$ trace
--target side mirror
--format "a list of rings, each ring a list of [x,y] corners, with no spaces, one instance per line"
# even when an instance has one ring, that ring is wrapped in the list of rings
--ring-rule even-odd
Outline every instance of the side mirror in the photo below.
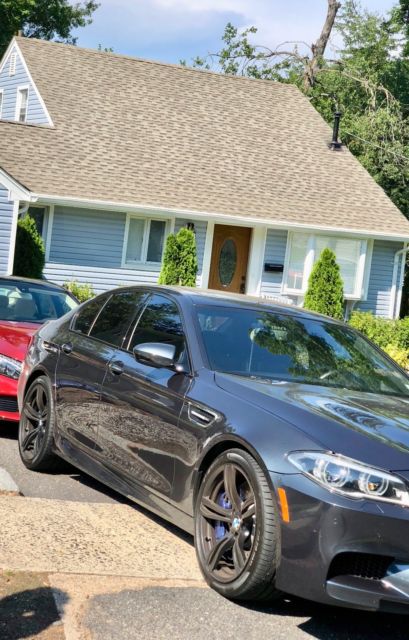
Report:
[[[166,368],[174,366],[175,362],[175,355],[176,349],[175,345],[164,343],[141,343],[143,344],[136,345],[133,350],[134,356],[138,362],[160,368]]]

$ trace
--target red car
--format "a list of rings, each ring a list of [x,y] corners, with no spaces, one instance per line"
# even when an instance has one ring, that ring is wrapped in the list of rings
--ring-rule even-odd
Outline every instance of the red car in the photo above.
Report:
[[[45,321],[58,318],[77,306],[78,302],[74,296],[61,287],[45,281],[33,280],[11,276],[9,277],[0,277],[0,419],[4,420],[19,421],[19,416],[17,402],[17,383],[31,337]]]

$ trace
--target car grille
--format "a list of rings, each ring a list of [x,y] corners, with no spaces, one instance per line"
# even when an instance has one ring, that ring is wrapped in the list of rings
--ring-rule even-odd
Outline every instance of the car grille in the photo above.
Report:
[[[18,412],[18,408],[17,399],[13,397],[7,396],[0,396],[0,411],[13,412]]]
[[[394,561],[394,557],[360,553],[341,553],[334,558],[330,566],[328,575],[328,579],[343,575],[350,575],[363,578],[375,580],[380,580],[385,577],[389,565]]]

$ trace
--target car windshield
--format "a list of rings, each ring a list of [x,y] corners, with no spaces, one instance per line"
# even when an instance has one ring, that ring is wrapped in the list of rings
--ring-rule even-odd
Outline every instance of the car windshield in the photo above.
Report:
[[[359,391],[392,395],[409,396],[409,378],[360,334],[345,326],[319,319],[312,319],[266,311],[241,308],[210,306],[197,306],[197,313],[204,345],[211,368],[217,371],[270,381],[284,381],[340,388]]]
[[[52,319],[58,318],[77,306],[76,302],[70,295],[63,291],[46,285],[17,281],[12,281],[8,282],[0,280],[0,321],[10,321],[36,323],[40,324]]]

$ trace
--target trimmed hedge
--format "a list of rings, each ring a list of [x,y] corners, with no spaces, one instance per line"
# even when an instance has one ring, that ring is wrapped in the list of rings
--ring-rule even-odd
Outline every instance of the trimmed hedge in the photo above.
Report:
[[[371,312],[354,311],[351,315],[349,322],[350,325],[364,334],[382,349],[402,367],[409,370],[409,316],[402,319],[392,320],[374,316]]]
[[[175,285],[195,287],[198,268],[197,254],[195,234],[191,229],[181,228],[177,234],[170,234],[167,239],[165,249],[163,261],[158,283],[165,285]]]
[[[343,309],[344,296],[343,295],[343,282],[340,273],[340,268],[336,261],[335,253],[330,248],[325,248],[321,253],[311,272],[308,283],[308,289],[305,296],[303,308],[313,311],[338,319],[342,320],[344,316]]]
[[[23,217],[18,220],[16,236],[16,243],[13,270],[13,274],[17,276],[31,278],[42,279],[45,262],[45,250],[43,240],[37,229],[35,221],[28,213]]]

